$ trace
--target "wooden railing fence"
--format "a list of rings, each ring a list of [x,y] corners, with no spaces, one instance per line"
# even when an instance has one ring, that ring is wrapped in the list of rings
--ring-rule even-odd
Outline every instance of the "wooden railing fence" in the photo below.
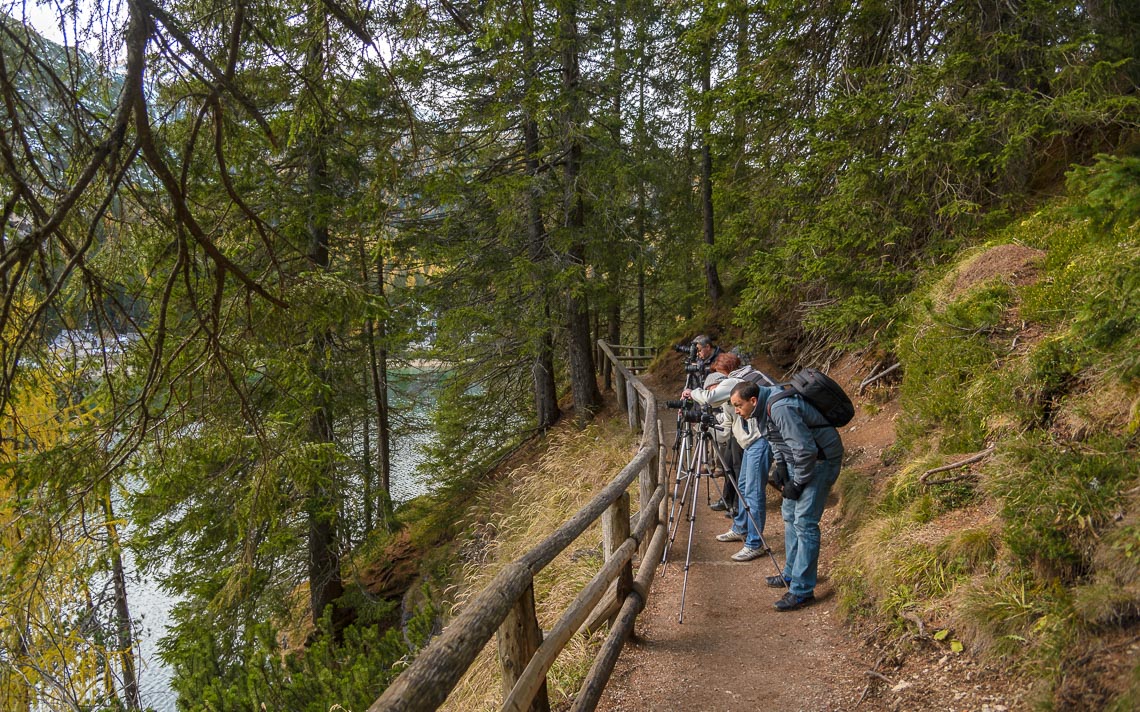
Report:
[[[656,350],[651,347],[644,347],[625,345],[609,345],[599,340],[598,345],[603,357],[615,365],[615,382],[614,389],[619,409],[627,411],[630,428],[638,427],[635,425],[641,422],[640,401],[636,396],[635,383],[640,385],[640,381],[636,378],[636,374],[642,372],[655,357]]]
[[[485,588],[464,606],[463,611],[417,657],[372,705],[368,712],[437,710],[496,631],[504,694],[501,710],[513,712],[550,710],[546,690],[546,673],[569,641],[580,630],[593,631],[609,620],[611,629],[574,701],[572,711],[594,710],[637,616],[643,608],[665,544],[667,496],[664,450],[655,396],[617,356],[609,345],[599,340],[598,348],[614,367],[619,404],[628,411],[631,427],[641,427],[641,445],[635,456],[596,496],[547,538],[517,560],[505,566]],[[601,517],[605,562],[597,574],[579,593],[552,628],[544,634],[536,620],[533,578]],[[629,489],[634,479],[639,479],[639,516],[631,523]],[[634,576],[632,561],[638,551],[640,564]]]

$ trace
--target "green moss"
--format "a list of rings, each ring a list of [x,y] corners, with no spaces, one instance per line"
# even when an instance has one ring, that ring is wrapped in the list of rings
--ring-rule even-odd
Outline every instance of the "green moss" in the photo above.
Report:
[[[996,327],[1001,321],[1006,311],[1013,302],[1013,294],[1009,285],[999,282],[983,284],[980,288],[969,291],[963,296],[947,305],[942,313],[936,316],[939,322],[959,331],[974,332],[988,331]]]
[[[978,498],[978,492],[973,482],[967,480],[930,485],[930,493],[935,503],[937,514],[962,508],[973,504]]]
[[[918,320],[905,326],[899,341],[899,358],[906,374],[900,390],[903,407],[898,429],[900,436],[909,446],[935,428],[942,432],[944,448],[950,451],[968,451],[978,448],[985,436],[984,420],[969,405],[969,386],[977,376],[992,367],[997,355],[985,335],[974,331],[963,331],[947,325]]]

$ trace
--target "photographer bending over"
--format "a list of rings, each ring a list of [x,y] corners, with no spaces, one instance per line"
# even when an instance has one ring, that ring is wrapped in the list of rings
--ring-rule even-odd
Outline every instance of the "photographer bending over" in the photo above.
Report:
[[[731,461],[726,458],[726,463],[737,464],[735,484],[726,481],[724,495],[726,500],[738,486],[743,502],[738,503],[730,530],[716,537],[718,541],[726,542],[743,541],[743,548],[730,558],[743,562],[757,558],[764,553],[761,538],[765,523],[765,486],[772,455],[768,442],[762,436],[758,423],[749,420],[751,413],[741,414],[738,408],[734,410],[730,398],[734,388],[743,382],[746,375],[755,372],[751,366],[742,366],[739,357],[731,353],[721,353],[714,362],[714,371],[728,374],[711,389],[686,389],[681,397],[691,397],[695,402],[721,408],[717,418],[723,428],[730,429],[734,440],[729,447],[742,453],[739,460]]]
[[[760,386],[752,382],[742,382],[733,387],[731,399],[738,414],[749,413],[760,422],[762,432],[770,440],[778,461],[787,466],[783,470],[778,463],[772,483],[783,492],[782,515],[785,525],[786,559],[782,576],[772,576],[765,579],[768,586],[782,588],[788,583],[789,591],[773,605],[779,611],[795,610],[814,601],[820,542],[819,522],[830,490],[838,476],[844,451],[838,431],[828,423],[818,410],[799,395],[783,396],[769,404],[769,399],[784,391],[781,387]]]
[[[737,493],[737,475],[741,467],[742,451],[731,433],[733,414],[729,398],[733,386],[741,380],[738,376],[730,378],[729,374],[742,366],[739,357],[729,352],[723,352],[716,357],[712,365],[712,370],[706,378],[702,389],[686,389],[681,393],[682,398],[690,398],[699,404],[722,409],[716,414],[719,427],[712,432],[719,456],[718,462],[724,465],[723,474],[731,480],[722,489],[722,497],[709,507],[714,511],[725,511],[729,518],[736,516]]]

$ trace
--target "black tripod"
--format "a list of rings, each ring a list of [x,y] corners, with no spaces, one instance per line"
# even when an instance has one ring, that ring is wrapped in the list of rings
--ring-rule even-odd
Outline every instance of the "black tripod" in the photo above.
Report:
[[[680,526],[680,513],[687,512],[689,531],[684,568],[684,574],[678,623],[682,623],[697,510],[697,501],[702,477],[706,478],[706,504],[712,501],[712,489],[714,483],[719,496],[723,499],[723,490],[719,484],[713,482],[712,471],[717,463],[727,473],[728,468],[721,458],[712,434],[717,428],[715,417],[694,407],[681,407],[678,411],[677,434],[669,460],[669,469],[676,467],[676,475],[669,517],[669,538],[662,558],[662,578],[667,567],[670,549]],[[726,474],[725,479],[736,492],[738,506],[743,507],[754,528],[760,531],[755,515],[735,481]],[[760,534],[761,548],[769,557],[782,580],[782,569],[776,561],[772,551]]]

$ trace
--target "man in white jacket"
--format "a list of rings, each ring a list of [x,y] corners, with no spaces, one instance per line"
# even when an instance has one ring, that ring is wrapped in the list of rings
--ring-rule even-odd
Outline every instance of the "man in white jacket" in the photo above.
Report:
[[[730,402],[730,396],[735,386],[744,381],[744,376],[755,371],[750,365],[740,366],[740,359],[733,354],[726,353],[719,356],[714,364],[716,370],[735,367],[711,389],[686,389],[681,394],[683,398],[692,398],[695,402],[721,408],[718,418],[723,427],[730,427],[734,438],[743,451],[737,482],[741,497],[731,529],[716,537],[719,542],[743,542],[742,549],[730,557],[735,561],[746,562],[763,555],[762,536],[765,523],[765,485],[772,457],[771,447],[762,436],[755,420],[748,417],[740,418]]]

